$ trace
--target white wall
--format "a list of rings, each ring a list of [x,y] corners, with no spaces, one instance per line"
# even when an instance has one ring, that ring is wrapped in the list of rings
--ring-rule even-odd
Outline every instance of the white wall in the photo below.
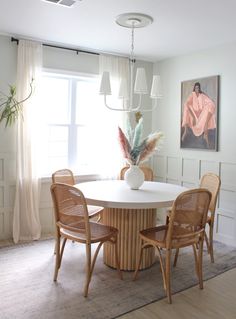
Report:
[[[0,129],[0,239],[8,239],[12,237],[12,222],[15,187],[15,172],[16,162],[15,158],[16,146],[16,136],[14,128],[9,128],[5,130],[4,125],[0,124]],[[79,53],[78,55],[72,51],[54,49],[56,48],[43,47],[43,64],[44,68],[50,68],[58,70],[85,73],[98,74],[99,65],[98,64],[98,56]],[[17,46],[16,43],[12,43],[10,37],[0,35],[0,91],[7,93],[8,84],[14,84],[16,80]],[[43,183],[41,191],[40,216],[43,234],[54,233],[51,197],[49,191],[50,179],[46,179]],[[144,66],[147,70],[148,84],[150,85],[153,63],[138,61],[137,66]],[[151,125],[151,114],[144,114],[145,121],[144,134],[150,133]],[[149,104],[148,98],[144,100]]]
[[[3,123],[0,126],[0,239],[5,238],[10,238],[11,234],[12,214],[12,204],[14,195],[15,155],[16,140],[14,127],[13,129],[5,129]],[[16,79],[16,47],[11,42],[9,37],[0,37],[0,91],[5,93],[8,92],[8,84],[14,84]]]
[[[153,129],[163,130],[165,137],[165,142],[164,146],[154,159],[154,163],[159,180],[185,185],[188,187],[194,187],[198,185],[199,179],[202,174],[207,171],[211,171],[220,175],[222,182],[217,211],[215,230],[215,238],[231,244],[236,245],[236,149],[235,145],[236,133],[236,101],[234,96],[236,79],[236,44],[231,44],[185,56],[164,60],[154,65],[154,69],[155,73],[160,73],[162,80],[164,97],[158,108],[153,115],[152,121]],[[214,75],[220,75],[219,121],[219,152],[180,149],[180,129],[181,107],[181,82],[187,80],[198,78],[207,77]]]

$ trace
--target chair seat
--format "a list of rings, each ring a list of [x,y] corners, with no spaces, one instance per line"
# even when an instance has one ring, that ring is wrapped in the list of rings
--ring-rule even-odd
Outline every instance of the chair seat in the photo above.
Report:
[[[80,205],[76,205],[72,204],[74,205],[70,205],[62,210],[63,218],[67,220],[65,221],[69,221],[71,218],[74,219],[74,217],[79,216],[83,216],[83,207]],[[89,219],[101,213],[104,209],[104,208],[99,206],[87,205]]]
[[[109,238],[117,235],[118,231],[117,229],[111,226],[108,226],[94,222],[89,222],[90,226],[91,238],[91,243],[95,243],[100,241],[104,241],[107,238]],[[74,231],[72,230],[66,229],[61,227],[60,230],[61,235],[63,236],[63,235],[72,240],[77,241],[82,243],[86,243],[86,235],[85,231],[83,227],[84,226],[83,224],[82,228],[80,223],[76,224],[71,224],[71,229],[75,229]],[[75,231],[77,227],[78,231]]]
[[[93,217],[101,213],[103,213],[101,212],[105,209],[103,207],[99,206],[87,205],[88,213],[89,217]]]
[[[160,225],[162,226],[158,226],[140,231],[140,234],[141,238],[152,243],[152,244],[157,245],[162,248],[166,248],[166,240],[168,228],[168,225]],[[195,237],[189,236],[189,237],[186,235],[191,235],[193,230],[177,226],[174,226],[173,228],[171,249],[172,248],[176,248],[183,247],[199,242],[195,235]],[[183,236],[184,234],[188,237],[185,238],[178,238],[179,236]]]

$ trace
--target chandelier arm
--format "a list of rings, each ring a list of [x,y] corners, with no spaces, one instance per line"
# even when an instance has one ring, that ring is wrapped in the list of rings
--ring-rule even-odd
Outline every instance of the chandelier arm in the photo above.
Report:
[[[104,95],[104,104],[108,109],[116,111],[132,112],[135,112],[139,110],[141,105],[138,106],[138,107],[130,109],[131,108],[113,108],[108,105],[106,99],[106,95]]]

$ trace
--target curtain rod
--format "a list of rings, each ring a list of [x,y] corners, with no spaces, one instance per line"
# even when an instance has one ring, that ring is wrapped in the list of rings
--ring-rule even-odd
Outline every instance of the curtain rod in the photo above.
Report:
[[[74,51],[75,51],[78,56],[79,53],[83,53],[95,55],[100,55],[99,53],[90,51],[83,50],[74,48],[70,48],[62,46],[58,46],[44,43],[41,44],[44,46],[50,47],[54,48],[67,50]],[[11,40],[12,42],[16,42],[18,46],[19,41],[20,40],[13,37],[11,37]]]

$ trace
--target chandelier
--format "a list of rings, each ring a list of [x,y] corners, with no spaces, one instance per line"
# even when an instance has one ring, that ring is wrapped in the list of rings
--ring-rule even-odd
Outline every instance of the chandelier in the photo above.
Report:
[[[103,72],[101,80],[100,89],[100,94],[104,96],[104,103],[107,108],[111,110],[121,111],[128,112],[136,112],[140,110],[142,105],[142,99],[143,95],[148,94],[146,75],[144,68],[137,68],[135,82],[134,81],[134,66],[135,62],[134,51],[134,30],[137,28],[141,28],[146,26],[152,23],[153,21],[152,17],[143,14],[135,13],[127,13],[119,15],[116,19],[116,23],[121,26],[131,29],[131,51],[129,59],[130,63],[129,78],[130,76],[130,86],[129,84],[130,92],[128,91],[127,79],[122,79],[120,85],[119,94],[119,98],[123,99],[123,108],[115,108],[108,105],[107,100],[107,95],[111,95],[110,75],[108,71]],[[153,101],[151,106],[148,108],[142,109],[142,112],[146,112],[154,110],[157,106],[157,99],[162,98],[161,90],[160,75],[153,75],[150,97]],[[137,105],[134,105],[134,94],[138,94],[138,100]]]

